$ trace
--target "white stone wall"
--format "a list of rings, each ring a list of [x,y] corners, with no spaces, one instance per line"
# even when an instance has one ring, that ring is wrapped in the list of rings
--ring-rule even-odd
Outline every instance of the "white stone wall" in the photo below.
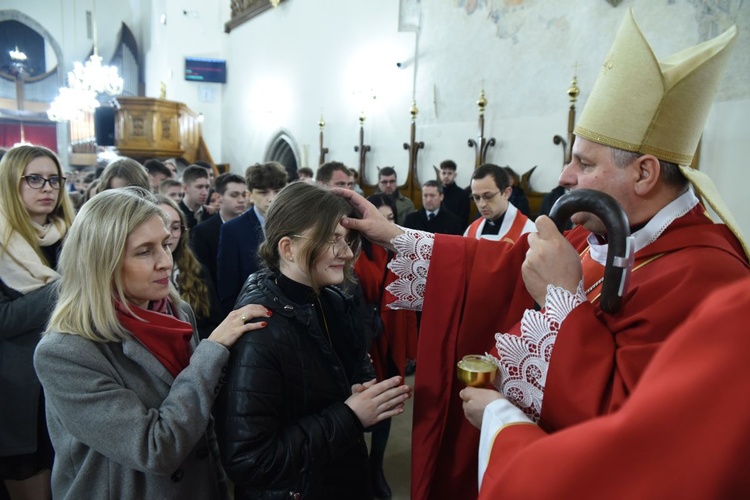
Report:
[[[489,150],[488,161],[509,165],[521,173],[538,164],[532,180],[535,189],[546,191],[554,187],[562,164],[562,150],[551,141],[554,134],[566,134],[568,101],[566,92],[575,71],[581,90],[577,109],[581,110],[627,8],[634,6],[635,17],[660,58],[716,35],[733,23],[738,23],[740,35],[706,129],[700,166],[714,177],[746,233],[750,234],[750,212],[743,182],[750,122],[750,4],[740,1],[684,0],[625,0],[616,9],[604,0],[573,0],[563,3],[551,0],[402,1],[411,21],[421,16],[417,62],[413,60],[416,32],[398,32],[400,4],[397,0],[330,0],[318,2],[291,0],[233,30],[228,38],[227,57],[231,65],[231,78],[226,87],[223,114],[223,153],[238,173],[253,162],[262,160],[272,138],[282,129],[298,144],[298,162],[314,167],[318,157],[318,119],[322,110],[326,121],[325,144],[330,150],[328,157],[355,167],[361,94],[376,94],[376,99],[368,101],[365,141],[373,146],[366,165],[370,182],[376,179],[376,166],[395,165],[400,175],[406,173],[408,156],[401,146],[409,137],[409,108],[413,91],[419,108],[417,139],[427,144],[419,156],[419,175],[426,180],[440,161],[452,157],[459,165],[458,184],[467,185],[475,157],[466,142],[478,134],[476,100],[483,86],[489,102],[486,114],[485,136],[497,138],[497,146]],[[403,69],[396,69],[396,61],[408,61]]]
[[[534,189],[545,191],[554,187],[562,162],[562,149],[551,142],[554,134],[566,134],[568,101],[566,91],[575,72],[581,91],[577,109],[581,109],[627,8],[634,6],[637,21],[660,58],[716,35],[735,22],[739,28],[739,37],[704,133],[700,167],[713,177],[745,231],[750,235],[750,203],[745,168],[750,150],[750,2],[739,0],[624,0],[616,9],[603,0],[287,0],[226,34],[223,28],[230,15],[229,0],[134,0],[127,2],[96,0],[100,50],[106,58],[111,53],[121,18],[134,30],[145,59],[146,95],[159,96],[159,81],[167,82],[168,99],[182,101],[205,116],[204,135],[215,161],[231,163],[232,170],[241,174],[248,165],[265,159],[273,138],[282,132],[291,137],[299,165],[315,167],[318,159],[318,120],[323,113],[328,157],[357,167],[358,115],[365,110],[365,142],[373,147],[367,158],[367,178],[374,183],[377,166],[394,165],[401,176],[406,174],[408,155],[401,145],[409,139],[409,109],[413,95],[420,110],[417,121],[417,138],[427,145],[419,154],[419,170],[422,180],[432,176],[432,166],[449,157],[459,164],[458,183],[467,185],[475,154],[467,145],[468,138],[476,138],[478,113],[475,102],[483,86],[488,100],[485,136],[497,138],[497,145],[489,150],[488,161],[510,165],[521,173],[538,164],[532,180]],[[84,10],[93,8],[93,0],[60,3],[55,0],[4,0],[2,8],[17,9],[41,22],[62,44],[68,66],[84,57],[90,42],[84,39]],[[220,57],[228,60],[227,85],[186,83],[183,76],[185,56]],[[418,34],[408,27],[419,26],[417,59],[413,57]],[[166,26],[158,22],[162,12],[168,17]]]

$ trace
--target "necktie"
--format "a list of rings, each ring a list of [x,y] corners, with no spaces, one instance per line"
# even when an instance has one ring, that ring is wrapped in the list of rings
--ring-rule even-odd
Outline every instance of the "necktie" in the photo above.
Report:
[[[430,212],[428,215],[428,221],[432,221],[435,217],[435,213],[434,212]]]

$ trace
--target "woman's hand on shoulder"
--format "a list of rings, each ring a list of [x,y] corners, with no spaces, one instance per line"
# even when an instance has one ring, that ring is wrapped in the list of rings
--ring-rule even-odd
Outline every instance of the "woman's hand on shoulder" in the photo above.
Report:
[[[411,387],[404,385],[402,377],[396,376],[378,383],[373,380],[364,384],[358,384],[352,387],[353,393],[345,402],[357,416],[365,428],[369,427],[381,421],[402,413],[404,402],[411,397]]]
[[[241,336],[250,331],[263,328],[267,325],[267,321],[249,322],[250,320],[258,318],[266,318],[271,316],[273,312],[262,306],[253,304],[249,304],[231,312],[224,320],[211,334],[208,338],[209,339],[219,343],[228,348],[232,347]]]

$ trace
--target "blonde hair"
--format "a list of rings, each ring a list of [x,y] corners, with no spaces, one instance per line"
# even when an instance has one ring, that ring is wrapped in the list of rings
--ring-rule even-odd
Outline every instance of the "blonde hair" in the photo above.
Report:
[[[200,278],[201,265],[189,245],[189,232],[186,226],[186,222],[184,213],[173,200],[163,195],[155,195],[156,202],[160,205],[167,205],[176,211],[179,216],[182,227],[184,228],[173,252],[174,264],[180,270],[177,280],[177,285],[182,298],[192,307],[196,314],[204,318],[210,315],[209,289],[205,282]]]
[[[278,193],[267,213],[265,228],[265,241],[259,246],[258,254],[267,267],[276,272],[280,272],[279,264],[281,259],[278,246],[281,239],[312,229],[302,248],[301,252],[313,290],[318,293],[320,289],[320,281],[316,268],[317,261],[327,252],[331,252],[331,239],[341,218],[352,211],[351,207],[344,199],[321,187],[306,183],[297,182],[288,185]],[[355,259],[349,260],[344,265],[344,274],[347,281],[354,282],[352,270]],[[350,238],[359,236],[350,230]]]
[[[120,178],[124,180],[127,186],[136,186],[144,189],[150,192],[150,184],[146,170],[140,163],[133,159],[125,157],[120,157],[110,162],[105,168],[100,178],[98,193],[112,189],[111,183],[116,178]]]
[[[133,186],[97,194],[83,206],[71,227],[59,258],[58,269],[62,276],[58,283],[58,300],[48,325],[48,330],[78,335],[92,341],[101,342],[118,342],[130,335],[116,318],[115,300],[129,309],[124,293],[121,270],[128,236],[136,229],[154,217],[159,217],[167,226],[168,218],[148,191]],[[175,290],[171,290],[170,295],[174,303],[180,299]]]
[[[38,243],[37,232],[32,224],[28,211],[21,198],[21,184],[24,170],[31,161],[37,158],[46,157],[53,161],[57,169],[57,176],[65,177],[58,159],[52,151],[42,146],[20,145],[10,148],[0,161],[0,208],[8,221],[8,226],[0,237],[0,251],[4,251],[13,232],[17,233],[28,242],[45,265],[50,265]],[[50,221],[57,226],[60,233],[64,236],[72,224],[75,212],[62,180],[55,206],[49,217]]]

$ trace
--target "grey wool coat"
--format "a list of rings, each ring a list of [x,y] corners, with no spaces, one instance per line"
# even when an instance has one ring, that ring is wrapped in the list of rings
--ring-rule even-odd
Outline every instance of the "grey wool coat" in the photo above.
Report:
[[[189,365],[175,379],[167,370],[134,336],[119,342],[96,343],[76,335],[51,332],[44,336],[35,350],[34,364],[45,392],[48,428],[56,453],[52,476],[52,491],[54,499],[222,499],[227,497],[227,488],[219,460],[211,413],[229,351],[215,341],[193,339],[193,351]],[[181,318],[195,325],[191,309],[184,302],[179,306]]]

